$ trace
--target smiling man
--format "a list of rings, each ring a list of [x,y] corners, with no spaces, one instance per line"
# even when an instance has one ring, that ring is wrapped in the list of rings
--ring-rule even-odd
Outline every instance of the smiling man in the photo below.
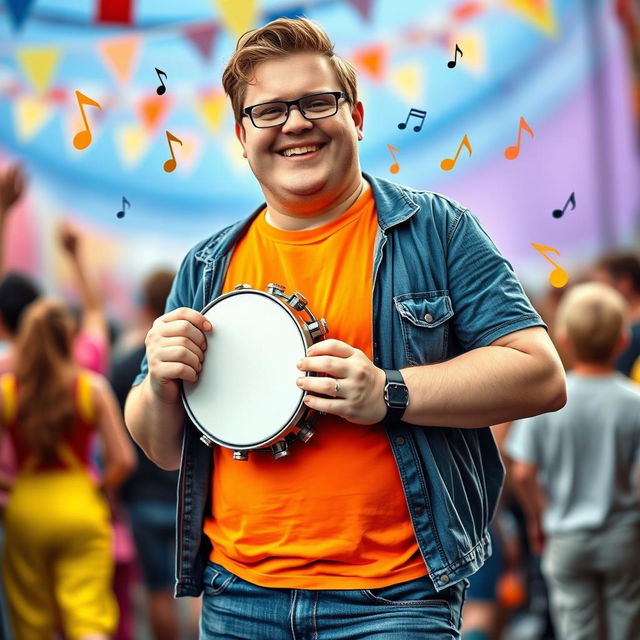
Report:
[[[559,409],[565,402],[565,374],[541,320],[528,301],[511,268],[468,210],[443,196],[398,185],[361,172],[357,146],[363,136],[364,106],[358,99],[355,67],[335,54],[325,31],[306,19],[279,19],[241,37],[222,82],[231,100],[242,150],[267,201],[249,216],[200,243],[183,260],[165,311],[146,335],[146,357],[126,403],[126,421],[135,440],[162,468],[181,469],[178,516],[177,596],[204,594],[200,637],[210,639],[439,640],[458,638],[466,579],[482,565],[490,550],[487,528],[502,486],[503,468],[488,425]],[[314,439],[283,461],[257,455],[239,463],[228,448],[206,448],[181,405],[179,381],[197,381],[211,326],[199,310],[241,281],[263,290],[270,281],[304,293],[313,312],[328,319],[332,337],[312,346],[298,365],[308,406],[321,412]]]

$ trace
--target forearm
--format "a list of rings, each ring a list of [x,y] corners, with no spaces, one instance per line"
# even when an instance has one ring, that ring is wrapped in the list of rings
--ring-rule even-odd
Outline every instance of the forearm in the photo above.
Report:
[[[507,347],[497,346],[488,346],[473,350],[448,361],[436,364],[406,368],[401,370],[409,391],[409,403],[402,420],[415,425],[429,426],[480,427],[505,422],[558,409],[563,405],[563,394],[558,393],[559,388],[564,389],[564,374],[553,362],[553,358],[546,359]]]
[[[147,376],[140,385],[133,387],[128,395],[125,407],[125,422],[132,437],[150,459],[161,468],[171,470],[179,468],[180,464],[183,425],[185,413],[181,402],[171,404],[163,402],[154,395]]]

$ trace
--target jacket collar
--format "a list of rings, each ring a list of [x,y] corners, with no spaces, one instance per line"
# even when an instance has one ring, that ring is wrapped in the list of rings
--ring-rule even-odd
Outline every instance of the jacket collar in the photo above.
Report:
[[[363,172],[363,176],[369,183],[372,189],[379,225],[384,234],[388,229],[412,217],[419,209],[418,203],[412,199],[412,190],[382,178],[377,178]],[[210,238],[195,254],[195,258],[204,262],[213,262],[225,256],[234,246],[238,238],[245,233],[262,210],[267,206],[263,201],[246,219],[238,221]]]

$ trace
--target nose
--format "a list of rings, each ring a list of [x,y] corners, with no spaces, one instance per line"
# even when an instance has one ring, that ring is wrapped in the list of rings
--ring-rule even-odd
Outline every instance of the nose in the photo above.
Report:
[[[292,133],[309,129],[313,127],[313,123],[305,118],[295,104],[290,107],[288,119],[282,127],[283,133]]]

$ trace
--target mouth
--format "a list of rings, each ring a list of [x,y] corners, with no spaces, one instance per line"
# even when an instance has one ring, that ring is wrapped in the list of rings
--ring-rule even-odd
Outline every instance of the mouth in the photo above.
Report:
[[[289,148],[278,152],[277,153],[283,157],[290,159],[305,158],[309,158],[316,155],[327,143],[322,143],[320,144],[314,144],[302,145],[298,147]]]

